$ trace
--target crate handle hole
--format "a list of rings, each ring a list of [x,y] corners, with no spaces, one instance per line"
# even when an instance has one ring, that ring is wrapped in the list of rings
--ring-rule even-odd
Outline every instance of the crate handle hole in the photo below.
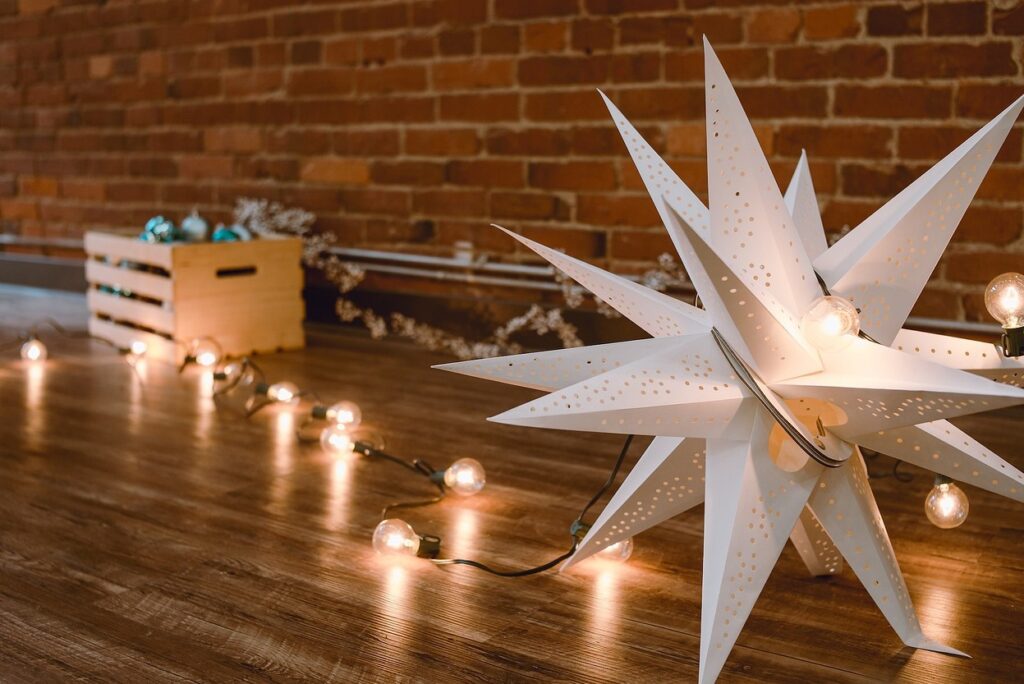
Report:
[[[245,267],[224,268],[216,270],[216,277],[221,278],[241,277],[255,275],[257,271],[256,266],[247,266]]]

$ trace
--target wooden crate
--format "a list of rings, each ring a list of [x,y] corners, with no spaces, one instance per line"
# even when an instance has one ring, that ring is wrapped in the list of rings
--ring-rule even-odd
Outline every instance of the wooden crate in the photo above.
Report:
[[[125,349],[135,340],[144,340],[149,347],[146,355],[178,363],[184,358],[189,341],[206,336],[217,341],[226,355],[239,355],[304,347],[301,253],[301,241],[297,238],[264,238],[243,242],[201,243],[144,243],[134,234],[92,231],[85,235],[86,277],[89,284],[90,333]],[[103,290],[112,287],[119,295]]]

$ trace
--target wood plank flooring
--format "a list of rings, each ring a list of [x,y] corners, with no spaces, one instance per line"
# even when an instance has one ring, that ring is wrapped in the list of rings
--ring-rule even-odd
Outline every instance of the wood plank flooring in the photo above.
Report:
[[[458,567],[442,569],[420,562],[392,566],[375,556],[368,541],[384,503],[431,493],[424,483],[385,462],[335,460],[294,438],[295,416],[271,409],[248,420],[214,405],[202,374],[150,362],[137,376],[119,355],[99,343],[45,334],[52,358],[43,365],[24,364],[9,350],[0,363],[0,682],[40,681],[639,682],[694,681],[697,673],[703,511],[700,507],[638,537],[633,558],[620,568],[582,564],[574,571],[509,580]],[[786,549],[726,666],[722,682],[1019,681],[1024,638],[1024,506],[966,486],[971,502],[970,518],[959,530],[940,531],[926,521],[922,502],[931,485],[930,474],[911,468],[912,483],[879,478],[872,484],[926,632],[974,656],[969,661],[903,647],[850,571],[829,579],[810,579],[792,547]],[[471,455],[487,467],[488,485],[480,495],[402,514],[420,531],[441,535],[446,555],[467,556],[510,568],[539,564],[568,546],[567,526],[607,474],[620,446],[620,438],[500,426],[484,420],[536,394],[431,370],[429,365],[450,359],[392,341],[372,341],[363,333],[317,328],[306,351],[262,357],[269,378],[288,379],[329,399],[350,398],[362,406],[366,428],[386,438],[388,451],[440,465]],[[0,288],[0,340],[47,314],[80,329],[86,317],[82,298]],[[1018,410],[960,420],[959,424],[1019,467],[1024,465]],[[871,469],[886,472],[890,463],[880,458]]]

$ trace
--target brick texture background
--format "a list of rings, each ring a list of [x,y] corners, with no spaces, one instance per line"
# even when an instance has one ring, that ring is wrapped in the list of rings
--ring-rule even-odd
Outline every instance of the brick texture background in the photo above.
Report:
[[[138,226],[158,211],[179,218],[193,207],[224,220],[238,195],[262,196],[306,207],[345,244],[443,253],[457,240],[471,240],[480,250],[526,258],[487,224],[493,220],[622,272],[642,269],[670,246],[595,89],[602,87],[699,194],[706,192],[701,35],[708,34],[732,78],[783,185],[803,147],[808,151],[827,228],[854,225],[1024,91],[1024,2],[784,2],[732,0],[440,0],[305,3],[286,0],[145,0],[138,2],[63,0],[0,0],[0,217],[3,233],[72,238],[92,226]],[[1016,125],[919,305],[918,314],[984,320],[977,293],[992,274],[1024,268],[1022,127]]]

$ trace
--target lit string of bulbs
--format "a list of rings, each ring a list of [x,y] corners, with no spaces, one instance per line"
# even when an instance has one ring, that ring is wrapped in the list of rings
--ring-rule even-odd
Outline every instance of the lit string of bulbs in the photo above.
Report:
[[[570,551],[540,566],[521,571],[501,572],[476,561],[464,559],[437,559],[441,539],[432,535],[419,535],[406,521],[386,517],[390,510],[428,505],[441,501],[450,490],[465,497],[479,492],[487,481],[483,467],[476,459],[464,458],[439,471],[420,459],[406,462],[368,441],[355,439],[355,430],[363,420],[360,408],[350,400],[325,405],[317,398],[308,418],[328,423],[318,434],[322,450],[337,457],[355,454],[394,462],[428,478],[440,494],[430,500],[394,503],[384,507],[381,520],[373,534],[373,548],[382,555],[408,555],[424,557],[439,565],[464,564],[502,576],[524,576],[550,569],[572,555],[589,526],[581,521],[588,511],[614,481],[633,437],[629,436],[607,481],[569,527],[573,542]],[[189,342],[179,372],[193,364],[213,371],[214,380],[226,384],[215,391],[215,398],[241,385],[251,385],[252,395],[247,401],[247,417],[273,403],[295,405],[305,395],[294,383],[284,381],[268,384],[258,366],[249,357],[236,361],[227,360],[220,345],[213,338],[201,337]],[[849,300],[828,294],[815,302],[801,320],[801,332],[811,344],[822,350],[839,351],[857,336],[872,339],[859,328],[859,312]],[[1006,357],[1024,356],[1024,275],[1004,272],[987,285],[984,298],[987,310],[1002,326],[1001,348]],[[927,520],[943,530],[963,525],[969,511],[968,497],[952,479],[938,474],[924,504]],[[6,342],[0,342],[0,351],[19,346],[20,358],[29,363],[45,363],[50,352],[38,333],[43,324],[65,337],[94,339],[111,344],[86,332],[71,331],[49,317]],[[633,542],[630,538],[606,548],[597,555],[625,561],[632,553]],[[148,344],[139,338],[122,351],[132,367],[147,354]],[[905,481],[894,469],[895,478]]]
[[[323,450],[335,457],[348,457],[353,454],[396,464],[426,478],[439,491],[435,497],[423,500],[394,502],[383,507],[380,521],[373,532],[372,543],[374,550],[385,556],[409,555],[429,559],[437,565],[466,565],[503,577],[519,577],[539,573],[554,567],[572,555],[590,526],[581,520],[593,505],[613,483],[633,437],[628,438],[609,478],[570,526],[572,545],[569,551],[539,566],[516,571],[501,571],[475,560],[438,558],[441,541],[438,536],[417,533],[411,525],[402,519],[387,517],[391,511],[437,504],[451,492],[461,496],[471,496],[481,491],[487,482],[483,465],[473,458],[460,458],[443,470],[435,468],[423,459],[408,461],[388,453],[368,439],[358,439],[357,429],[362,421],[362,412],[357,404],[346,399],[326,406],[315,394],[302,391],[296,384],[286,381],[269,384],[262,370],[250,357],[222,364],[216,347],[208,341],[195,340],[182,368],[194,364],[214,369],[214,381],[222,384],[213,391],[215,399],[242,388],[250,394],[243,402],[246,416],[251,416],[264,407],[276,404],[296,406],[302,397],[315,397],[316,401],[310,409],[305,423],[296,430],[301,441],[306,423],[322,420],[328,424],[320,430],[319,441]],[[633,540],[628,539],[605,548],[598,556],[624,562],[632,554]]]

